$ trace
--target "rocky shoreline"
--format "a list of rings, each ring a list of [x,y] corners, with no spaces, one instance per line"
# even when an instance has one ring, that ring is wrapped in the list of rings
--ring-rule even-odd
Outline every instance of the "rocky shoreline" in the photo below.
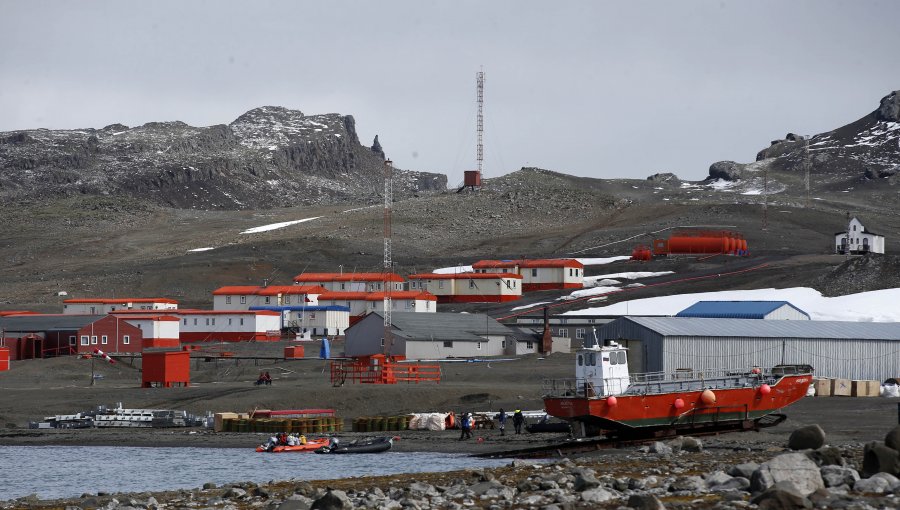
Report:
[[[875,509],[900,507],[900,456],[896,449],[900,435],[900,426],[888,433],[884,442],[851,443],[828,447],[823,430],[814,424],[793,431],[786,445],[747,442],[739,439],[713,437],[705,442],[688,436],[626,450],[609,451],[545,462],[514,460],[500,468],[313,481],[288,480],[259,484],[248,482],[217,486],[209,482],[199,489],[163,492],[116,494],[85,494],[80,498],[44,501],[32,496],[0,503],[0,509],[37,508],[90,509],[140,509],[261,508],[276,510],[375,508],[383,509],[422,508],[527,508],[556,509],[593,508],[698,508],[737,509],[828,508]]]

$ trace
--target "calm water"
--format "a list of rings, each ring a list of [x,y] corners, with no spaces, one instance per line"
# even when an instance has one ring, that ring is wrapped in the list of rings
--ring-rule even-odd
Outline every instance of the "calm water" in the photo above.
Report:
[[[328,479],[499,466],[509,460],[477,459],[459,455],[431,453],[394,453],[343,455],[289,454],[261,454],[248,449],[222,448],[167,448],[64,446],[0,446],[0,464],[5,474],[0,481],[0,500],[13,499],[34,493],[43,499],[77,497],[86,492],[132,492],[198,488],[207,482],[221,484],[243,481],[266,482],[271,480],[304,479]]]

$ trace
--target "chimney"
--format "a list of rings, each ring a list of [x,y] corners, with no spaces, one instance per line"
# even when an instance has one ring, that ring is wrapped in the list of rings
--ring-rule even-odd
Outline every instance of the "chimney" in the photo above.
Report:
[[[549,307],[544,306],[543,310],[544,318],[544,328],[541,342],[539,351],[543,354],[547,354],[551,352],[552,348],[552,336],[550,328],[549,317]]]

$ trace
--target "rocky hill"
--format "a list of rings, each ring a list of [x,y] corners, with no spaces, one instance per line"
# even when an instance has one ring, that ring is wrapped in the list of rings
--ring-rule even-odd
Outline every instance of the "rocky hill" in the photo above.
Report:
[[[153,122],[132,128],[115,123],[100,129],[60,130],[39,129],[0,133],[0,199],[25,201],[78,195],[129,196],[172,207],[198,209],[261,209],[283,206],[346,202],[376,201],[381,190],[384,155],[379,145],[372,149],[362,146],[358,140],[353,116],[336,114],[310,115],[280,107],[267,106],[248,111],[228,125],[193,127],[181,122]],[[394,191],[399,198],[421,191],[446,189],[446,175],[395,170]]]
[[[759,194],[765,185],[770,193],[779,193],[790,189],[795,192],[805,191],[805,165],[809,165],[811,194],[823,192],[844,192],[859,188],[875,191],[896,185],[900,175],[900,91],[894,91],[881,99],[877,108],[860,119],[833,130],[808,137],[790,133],[783,139],[775,140],[767,147],[759,151],[754,162],[747,164],[725,161],[714,163],[709,170],[709,181],[718,182],[720,187],[736,192]],[[768,177],[768,184],[762,181]]]

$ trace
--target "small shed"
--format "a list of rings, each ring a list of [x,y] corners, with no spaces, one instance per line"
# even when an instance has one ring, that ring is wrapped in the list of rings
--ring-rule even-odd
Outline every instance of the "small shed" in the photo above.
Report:
[[[886,252],[884,246],[885,240],[884,236],[867,230],[858,218],[855,217],[850,220],[847,231],[835,233],[835,252],[841,254],[858,254],[877,253],[882,254]]]
[[[142,353],[142,388],[156,387],[189,386],[190,378],[190,351],[179,350],[147,349]]]
[[[716,318],[760,319],[767,320],[811,320],[809,315],[787,301],[700,301],[678,313],[675,317]]]

